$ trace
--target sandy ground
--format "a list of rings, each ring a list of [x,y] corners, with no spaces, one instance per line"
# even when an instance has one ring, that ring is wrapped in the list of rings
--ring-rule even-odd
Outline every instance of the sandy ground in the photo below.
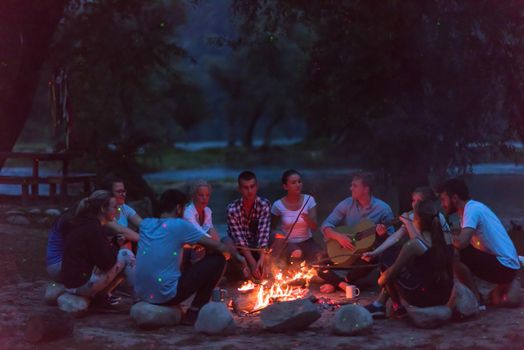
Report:
[[[47,284],[44,261],[47,232],[45,228],[29,227],[0,224],[0,255],[3,259],[0,265],[0,277],[3,282],[0,288],[0,349],[121,349],[257,349],[286,349],[293,348],[308,349],[312,348],[323,349],[337,348],[346,349],[524,349],[524,308],[510,309],[489,309],[473,319],[453,322],[439,329],[433,330],[416,329],[405,320],[376,320],[370,333],[352,337],[336,336],[331,333],[331,320],[335,310],[323,310],[322,317],[305,331],[286,334],[277,334],[265,332],[257,315],[241,316],[235,315],[237,329],[235,334],[222,337],[196,334],[191,327],[180,326],[152,331],[144,331],[137,328],[128,314],[93,313],[84,318],[75,320],[74,336],[49,343],[34,345],[25,342],[23,337],[25,324],[29,316],[53,309],[43,303],[43,294]],[[344,301],[342,293],[326,296],[318,293],[318,286],[312,286],[312,292],[318,297],[329,297],[334,301]],[[374,295],[375,291],[371,288],[363,293],[362,304],[366,304]],[[230,288],[230,294],[235,295],[234,290]]]

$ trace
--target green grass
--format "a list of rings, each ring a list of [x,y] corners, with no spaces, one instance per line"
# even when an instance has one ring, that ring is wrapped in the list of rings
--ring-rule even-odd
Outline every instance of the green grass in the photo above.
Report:
[[[348,157],[334,156],[328,151],[326,147],[311,147],[310,145],[300,144],[286,147],[274,147],[270,149],[247,149],[242,147],[228,148],[212,148],[195,151],[187,151],[175,148],[165,148],[148,150],[143,154],[136,156],[137,162],[141,165],[148,171],[153,171],[173,169],[190,169],[207,168],[216,166],[239,167],[266,166],[281,166],[286,163],[289,167],[311,167],[309,168],[332,166],[339,166],[342,164],[349,167],[349,161]]]

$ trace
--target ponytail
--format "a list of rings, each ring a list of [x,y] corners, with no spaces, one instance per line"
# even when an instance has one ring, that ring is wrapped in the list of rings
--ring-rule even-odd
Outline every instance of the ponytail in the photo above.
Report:
[[[91,217],[95,217],[101,213],[102,207],[108,207],[109,203],[112,196],[110,192],[105,190],[95,190],[90,196],[82,199],[79,203],[75,213],[76,216]]]
[[[443,285],[449,282],[449,280],[453,278],[450,272],[452,264],[452,260],[451,256],[448,252],[448,247],[444,237],[438,211],[435,208],[434,203],[430,200],[423,200],[415,205],[415,212],[420,221],[422,231],[430,232],[431,239],[432,243],[430,248],[432,252],[431,259],[434,273],[433,277],[436,282]]]

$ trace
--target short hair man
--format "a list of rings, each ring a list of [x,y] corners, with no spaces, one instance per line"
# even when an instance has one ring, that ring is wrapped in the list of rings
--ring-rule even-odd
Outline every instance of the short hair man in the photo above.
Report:
[[[346,235],[335,231],[335,227],[339,225],[354,226],[364,219],[368,219],[376,224],[376,233],[381,237],[388,233],[394,233],[393,227],[386,227],[385,223],[392,221],[394,217],[391,207],[381,200],[373,196],[373,175],[368,172],[358,172],[353,175],[351,186],[351,196],[340,202],[322,224],[321,229],[325,238],[335,240],[343,247],[349,250],[354,248],[351,239]],[[344,290],[349,283],[353,283],[373,270],[372,266],[368,268],[361,268],[365,265],[370,263],[360,258],[357,262],[359,268],[349,270],[344,280],[330,270],[324,271],[319,271],[319,276],[328,282],[321,287],[321,292],[332,292],[338,287]]]
[[[209,301],[213,289],[221,278],[225,264],[225,258],[219,254],[208,254],[202,259],[181,272],[179,267],[183,244],[193,244],[197,243],[215,251],[228,254],[243,265],[245,264],[244,258],[229,246],[211,239],[201,228],[196,227],[182,218],[187,199],[183,193],[177,190],[166,190],[160,198],[160,218],[148,218],[143,220],[140,226],[140,238],[137,251],[135,289],[138,296],[145,301],[154,304],[162,304],[175,305],[180,303],[196,293],[191,305],[183,321],[187,324],[194,324],[198,315],[200,308]]]
[[[238,190],[242,196],[227,206],[227,214],[228,234],[239,248],[240,252],[246,259],[248,268],[255,279],[263,278],[266,258],[263,252],[249,250],[252,249],[267,249],[269,245],[270,225],[270,211],[271,205],[270,201],[257,195],[258,185],[256,175],[250,171],[243,171],[238,177]]]
[[[460,253],[460,260],[455,263],[455,274],[458,279],[474,292],[481,306],[484,305],[471,274],[497,285],[490,295],[493,304],[497,305],[511,306],[516,303],[520,304],[521,297],[520,286],[515,277],[520,268],[520,264],[515,247],[504,227],[494,212],[481,202],[470,199],[469,190],[464,181],[455,177],[444,182],[437,190],[440,196],[441,206],[447,214],[457,213],[460,218],[461,232],[453,237],[453,245]]]

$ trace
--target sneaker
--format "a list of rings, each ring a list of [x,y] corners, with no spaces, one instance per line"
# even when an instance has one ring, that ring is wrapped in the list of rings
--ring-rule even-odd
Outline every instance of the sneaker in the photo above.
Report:
[[[482,299],[482,297],[478,302],[478,310],[481,311],[486,311],[487,308],[486,305]]]
[[[114,306],[120,304],[121,300],[121,297],[113,295],[107,295],[105,301],[107,305]]]
[[[184,315],[181,322],[184,325],[192,326],[195,324],[198,317],[199,311],[199,309],[195,309],[189,308]]]
[[[374,319],[385,319],[386,317],[386,308],[384,305],[380,306],[376,306],[372,303],[365,306],[365,309],[369,311],[371,315]]]
[[[101,297],[95,299],[93,305],[93,311],[96,313],[103,313],[101,314],[109,313],[113,313],[118,314],[125,313],[129,312],[129,306],[121,303],[121,298],[116,296],[110,295],[105,296]]]

